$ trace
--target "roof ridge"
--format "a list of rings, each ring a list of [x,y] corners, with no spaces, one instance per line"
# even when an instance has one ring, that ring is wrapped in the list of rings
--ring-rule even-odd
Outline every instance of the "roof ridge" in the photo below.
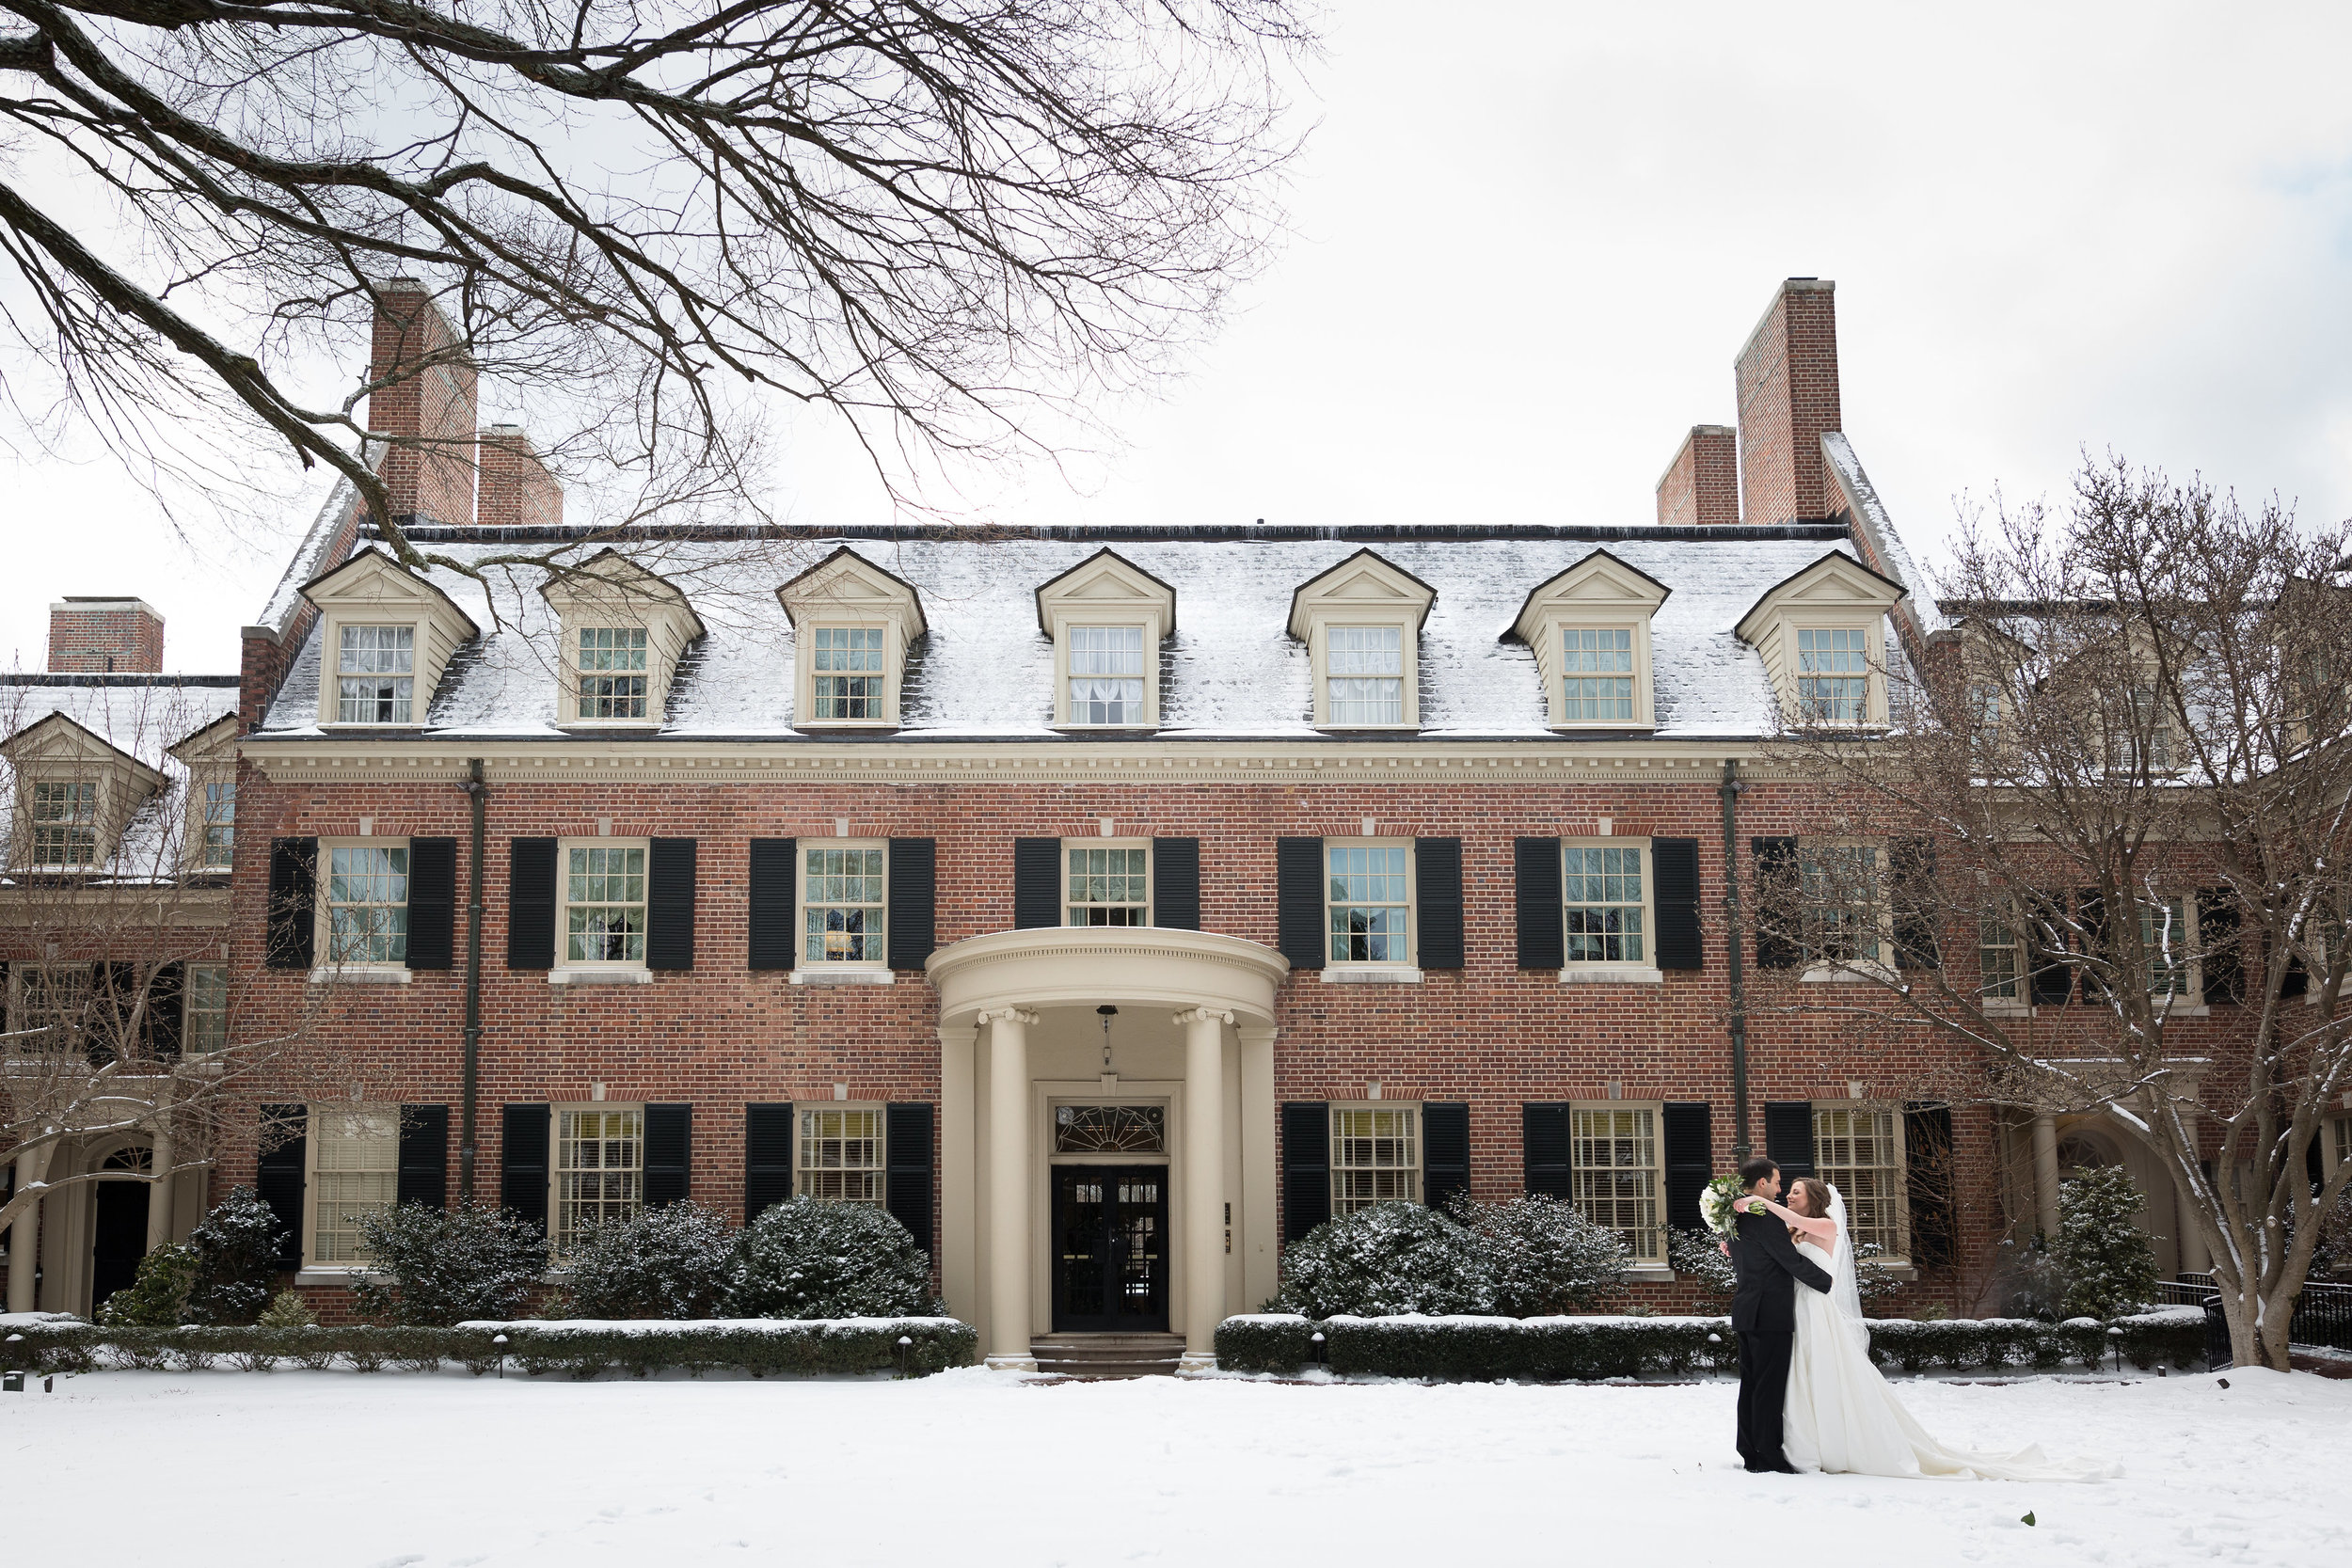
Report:
[[[1213,524],[1196,525],[1055,524],[993,525],[945,523],[850,524],[829,527],[765,525],[643,525],[614,530],[591,524],[516,527],[411,527],[403,531],[416,543],[556,544],[568,542],[815,540],[1112,543],[1117,541],[1183,543],[1283,541],[1474,543],[1504,540],[1592,542],[1730,543],[1759,541],[1835,541],[1848,537],[1846,527],[1833,520],[1808,520],[1780,524],[1696,526],[1531,524]],[[377,538],[373,529],[364,529],[362,538]]]

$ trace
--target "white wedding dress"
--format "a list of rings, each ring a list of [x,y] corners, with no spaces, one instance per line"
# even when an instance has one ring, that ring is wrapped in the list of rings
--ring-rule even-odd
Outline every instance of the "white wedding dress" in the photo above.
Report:
[[[2050,1460],[2035,1446],[2002,1455],[1958,1450],[1943,1446],[1912,1418],[1869,1358],[1843,1196],[1832,1188],[1831,1216],[1838,1227],[1834,1252],[1806,1238],[1796,1244],[1833,1276],[1834,1289],[1826,1294],[1804,1286],[1798,1287],[1794,1353],[1785,1411],[1785,1452],[1799,1471],[1853,1473],[1905,1478],[2045,1481],[2091,1481],[2121,1477],[2121,1465],[2090,1460]]]

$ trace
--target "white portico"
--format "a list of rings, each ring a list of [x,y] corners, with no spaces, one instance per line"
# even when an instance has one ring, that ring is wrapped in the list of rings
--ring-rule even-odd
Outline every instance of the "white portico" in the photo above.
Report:
[[[943,1285],[952,1310],[977,1325],[992,1366],[1030,1367],[1036,1335],[1151,1323],[1184,1335],[1187,1363],[1208,1362],[1216,1323],[1276,1290],[1274,1003],[1288,963],[1276,950],[1231,937],[1159,927],[1046,927],[988,934],[938,950],[926,967],[940,1002]]]

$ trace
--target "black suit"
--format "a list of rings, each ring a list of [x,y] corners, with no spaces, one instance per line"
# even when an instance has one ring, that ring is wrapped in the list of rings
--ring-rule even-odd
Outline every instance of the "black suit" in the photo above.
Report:
[[[1826,1294],[1834,1284],[1829,1275],[1796,1250],[1784,1222],[1766,1212],[1737,1214],[1730,1254],[1737,1282],[1730,1323],[1739,1340],[1740,1378],[1738,1406],[1737,1448],[1749,1469],[1784,1468],[1783,1427],[1787,1389],[1793,1352],[1795,1284],[1799,1280]]]

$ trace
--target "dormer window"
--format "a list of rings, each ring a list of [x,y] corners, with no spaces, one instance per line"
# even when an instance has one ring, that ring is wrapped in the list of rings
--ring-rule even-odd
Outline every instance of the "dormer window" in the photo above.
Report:
[[[329,726],[376,727],[415,726],[424,723],[439,676],[456,648],[479,635],[474,622],[437,586],[371,546],[303,587],[302,594],[321,613],[320,723]]]
[[[1331,726],[1343,728],[1397,726],[1404,722],[1402,628],[1395,626],[1334,626],[1327,629],[1326,710]]]
[[[0,741],[0,752],[14,772],[16,796],[8,860],[21,868],[70,873],[99,867],[120,855],[124,832],[142,805],[166,785],[166,775],[62,714],[54,712]]]
[[[185,835],[183,857],[186,869],[198,872],[227,872],[233,867],[238,784],[235,756],[237,723],[234,714],[226,714],[188,735],[167,750],[187,768]]]
[[[1801,721],[1808,726],[1859,726],[1868,716],[1869,637],[1862,627],[1797,628],[1797,701]]]
[[[572,730],[652,729],[660,724],[677,658],[691,642],[704,635],[704,627],[679,589],[610,548],[556,575],[540,591],[558,614],[566,659],[558,723]]]
[[[1637,730],[1655,727],[1650,672],[1650,620],[1669,593],[1666,586],[1604,550],[1594,550],[1573,566],[1533,590],[1506,636],[1517,636],[1534,651],[1545,689],[1551,729]]]
[[[336,720],[337,723],[406,725],[412,722],[414,689],[415,628],[411,626],[343,625],[339,627],[336,670]]]
[[[1301,586],[1295,592],[1288,627],[1290,634],[1307,644],[1314,671],[1313,723],[1321,729],[1418,729],[1418,645],[1421,629],[1436,595],[1433,588],[1369,550],[1361,550]]]
[[[97,784],[95,780],[35,781],[30,784],[30,808],[32,819],[31,863],[36,866],[72,867],[91,865],[97,859]]]
[[[1152,728],[1159,725],[1157,665],[1159,645],[1174,629],[1176,602],[1173,587],[1113,552],[1104,548],[1036,591],[1040,631],[1055,643],[1057,673],[1056,725],[1067,728]]]
[[[795,633],[794,708],[796,728],[892,727],[900,723],[900,697],[908,651],[929,631],[919,596],[913,586],[844,546],[776,592]]]
[[[1802,728],[1861,728],[1886,724],[1889,713],[1884,654],[1885,619],[1908,590],[1841,552],[1831,552],[1768,590],[1737,624],[1735,634],[1757,650],[1787,724]]]
[[[1634,718],[1632,630],[1622,627],[1570,627],[1563,629],[1563,718],[1567,722],[1630,723]]]
[[[644,627],[581,627],[578,635],[578,718],[584,720],[642,720],[647,717],[647,636]]]
[[[813,628],[814,716],[820,721],[875,722],[883,720],[886,704],[885,660],[888,633],[885,626],[819,626]]]

